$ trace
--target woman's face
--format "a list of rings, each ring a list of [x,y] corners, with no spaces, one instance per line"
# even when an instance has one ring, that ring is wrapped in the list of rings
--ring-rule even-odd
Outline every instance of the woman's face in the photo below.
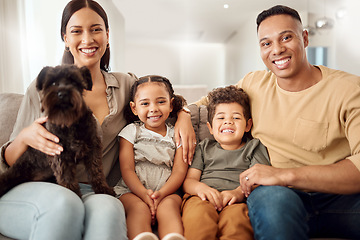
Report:
[[[82,8],[73,14],[69,20],[66,27],[66,34],[64,35],[64,39],[66,47],[68,47],[74,58],[74,64],[80,67],[85,66],[89,68],[98,67],[100,68],[100,61],[106,50],[109,38],[108,32],[106,29],[104,21],[96,12],[89,8]]]

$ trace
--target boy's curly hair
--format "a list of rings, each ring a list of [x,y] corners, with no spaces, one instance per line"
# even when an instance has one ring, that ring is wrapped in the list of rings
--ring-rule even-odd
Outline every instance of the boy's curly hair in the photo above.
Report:
[[[244,110],[244,115],[247,122],[251,117],[250,105],[250,101],[248,96],[242,88],[239,88],[235,86],[231,85],[231,86],[216,88],[211,91],[208,95],[208,103],[207,107],[208,113],[208,121],[212,127],[212,121],[214,117],[217,105],[224,103],[232,103],[236,102],[242,106]]]

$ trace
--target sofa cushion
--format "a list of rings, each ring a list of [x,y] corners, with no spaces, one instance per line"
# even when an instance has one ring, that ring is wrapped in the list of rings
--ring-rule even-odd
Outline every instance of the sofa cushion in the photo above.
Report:
[[[202,104],[199,108],[199,131],[198,133],[200,142],[201,141],[205,139],[205,138],[214,139],[212,134],[210,132],[207,125],[208,119],[208,114],[207,107],[203,105]]]
[[[17,115],[23,96],[22,94],[12,93],[1,93],[0,96],[0,127],[1,131],[0,138],[0,146],[1,146],[8,141],[13,129],[13,127],[15,123]]]
[[[197,105],[194,104],[188,105],[191,112],[191,117],[192,125],[193,125],[197,140],[198,143],[207,138],[213,139],[213,136],[211,135],[207,126],[207,110],[206,106],[202,105],[198,107]]]

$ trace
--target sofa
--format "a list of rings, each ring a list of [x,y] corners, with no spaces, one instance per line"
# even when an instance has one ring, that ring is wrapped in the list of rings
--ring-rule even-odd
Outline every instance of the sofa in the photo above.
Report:
[[[1,131],[0,136],[0,146],[1,146],[8,141],[12,132],[14,124],[15,123],[19,107],[23,98],[23,94],[11,93],[0,93],[0,127]],[[208,130],[206,126],[206,120],[202,120],[207,118],[207,112],[205,107],[203,105],[200,109],[195,105],[188,106],[192,112],[192,116],[191,116],[194,128],[197,135],[197,140],[198,142],[207,137],[212,137]],[[114,167],[107,178],[108,183],[112,186],[116,184],[120,177],[120,168],[118,163]],[[0,240],[7,240],[11,239],[0,234]],[[200,118],[200,112],[204,117]]]
[[[0,146],[1,146],[8,141],[12,131],[15,122],[20,104],[22,100],[23,96],[22,94],[10,93],[1,93],[0,96]],[[198,142],[206,138],[213,138],[208,129],[206,125],[207,119],[207,110],[205,106],[201,106],[199,107],[194,104],[190,104],[189,108],[191,112],[191,119]],[[114,167],[107,178],[108,183],[112,186],[116,184],[120,177],[120,168],[118,163]],[[0,240],[12,240],[4,236],[0,234]]]

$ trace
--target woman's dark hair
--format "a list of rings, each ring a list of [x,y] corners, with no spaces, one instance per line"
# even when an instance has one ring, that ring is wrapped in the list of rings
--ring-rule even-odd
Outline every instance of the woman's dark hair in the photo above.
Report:
[[[302,22],[299,14],[297,11],[289,7],[281,5],[277,5],[261,12],[257,17],[256,21],[257,25],[257,30],[258,30],[261,23],[263,21],[269,17],[276,15],[288,15],[297,20],[301,23]]]
[[[144,83],[151,82],[163,84],[166,88],[169,94],[170,98],[170,99],[174,99],[172,103],[173,109],[169,116],[171,118],[177,118],[177,113],[182,110],[183,106],[186,105],[186,100],[180,95],[179,95],[174,94],[174,91],[171,82],[165,77],[164,77],[157,75],[148,75],[146,76],[140,77],[132,86],[130,93],[130,101],[134,101],[137,90],[140,85]],[[125,116],[129,124],[135,121],[139,121],[139,118],[133,114],[131,110],[129,105],[125,113]]]
[[[237,103],[242,106],[245,119],[248,121],[251,117],[250,101],[248,96],[246,92],[241,88],[231,85],[231,86],[215,88],[210,92],[208,94],[208,103],[207,107],[208,113],[208,122],[212,127],[212,122],[214,117],[216,108],[219,104],[228,103]],[[245,133],[243,137],[243,140],[245,143],[247,138],[252,139],[251,133],[250,131]]]
[[[106,30],[107,32],[109,28],[107,15],[103,8],[96,2],[92,0],[71,0],[65,7],[63,11],[61,23],[61,38],[64,42],[64,36],[66,33],[66,27],[71,16],[80,9],[88,7],[94,11],[104,20]],[[105,52],[101,59],[100,66],[101,69],[107,72],[109,71],[110,52],[110,48],[108,47]],[[62,60],[62,64],[73,64],[74,60],[73,55],[68,51],[64,51]]]

